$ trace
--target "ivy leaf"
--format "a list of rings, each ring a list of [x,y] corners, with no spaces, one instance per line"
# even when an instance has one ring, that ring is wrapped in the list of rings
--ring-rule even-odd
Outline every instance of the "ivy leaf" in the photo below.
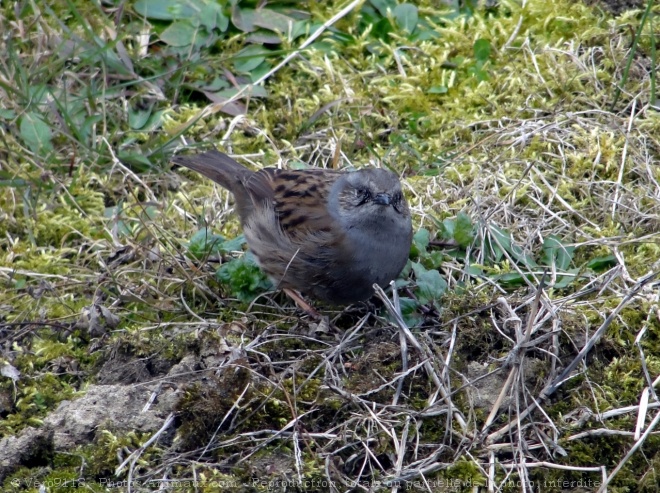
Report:
[[[462,248],[466,248],[472,244],[475,238],[474,225],[469,215],[464,212],[459,212],[456,218],[453,238]]]
[[[399,28],[407,33],[412,34],[416,27],[419,19],[417,7],[409,3],[405,3],[396,6],[393,11],[393,16]]]
[[[412,267],[417,283],[417,298],[421,304],[426,304],[440,299],[446,291],[448,286],[446,281],[445,281],[437,270],[428,270],[419,263],[413,262]]]
[[[160,38],[163,42],[171,46],[178,47],[188,46],[194,43],[199,32],[199,29],[187,21],[176,21],[171,24],[161,33]]]
[[[221,5],[215,2],[211,2],[203,7],[198,16],[199,23],[209,31],[217,28],[219,31],[224,32],[228,29],[229,23],[229,18],[223,14]]]
[[[420,325],[423,321],[423,317],[417,310],[419,303],[415,300],[411,298],[401,297],[399,300],[399,305],[401,310],[401,314],[408,327],[415,327]]]
[[[411,253],[413,257],[418,257],[426,253],[430,240],[430,234],[428,230],[424,228],[420,228],[413,236],[412,244]]]

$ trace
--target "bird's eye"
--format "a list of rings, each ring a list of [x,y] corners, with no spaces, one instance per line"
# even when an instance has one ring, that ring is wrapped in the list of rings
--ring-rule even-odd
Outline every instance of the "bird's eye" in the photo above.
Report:
[[[393,195],[392,200],[392,204],[394,208],[397,212],[401,212],[402,210],[402,206],[401,208],[403,197],[401,192],[397,192]]]
[[[358,205],[361,205],[371,200],[371,193],[368,189],[364,188],[359,188],[361,189],[357,189],[357,195],[359,199],[359,201]]]

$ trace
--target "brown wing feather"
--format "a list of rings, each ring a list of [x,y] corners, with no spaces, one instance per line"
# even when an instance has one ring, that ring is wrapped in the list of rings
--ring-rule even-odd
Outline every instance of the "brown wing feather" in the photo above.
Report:
[[[265,168],[255,173],[244,184],[256,206],[260,202],[267,206],[272,204],[284,232],[293,238],[300,238],[315,232],[325,232],[330,231],[335,223],[335,219],[327,213],[327,202],[330,189],[341,173],[329,170],[286,170],[270,168]]]

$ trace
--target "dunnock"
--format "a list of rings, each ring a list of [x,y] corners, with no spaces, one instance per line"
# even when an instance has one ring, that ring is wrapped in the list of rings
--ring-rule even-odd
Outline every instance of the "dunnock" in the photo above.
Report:
[[[411,215],[396,174],[384,169],[370,168],[349,172],[321,169],[290,170],[267,168],[253,172],[221,152],[211,151],[202,154],[176,157],[174,163],[194,170],[211,179],[232,193],[248,245],[263,270],[280,289],[299,291],[315,299],[337,304],[346,304],[367,299],[372,295],[374,282],[383,288],[402,271],[408,257],[412,239]]]

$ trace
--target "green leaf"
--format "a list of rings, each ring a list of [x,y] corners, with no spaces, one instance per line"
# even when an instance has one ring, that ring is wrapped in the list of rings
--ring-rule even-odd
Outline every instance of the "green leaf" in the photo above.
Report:
[[[37,113],[27,112],[21,117],[20,128],[20,134],[22,139],[29,148],[36,153],[41,154],[54,150],[51,142],[52,136],[52,132],[50,128]]]
[[[235,251],[241,251],[243,246],[246,242],[244,235],[240,235],[232,239],[228,240],[219,245],[220,252],[227,253]]]
[[[418,10],[416,6],[408,3],[404,3],[396,6],[393,11],[393,16],[399,28],[407,33],[412,34],[416,27],[418,22]]]
[[[235,27],[240,30],[246,32],[252,32],[256,30],[254,22],[256,15],[256,9],[243,8],[235,7],[232,11],[232,22]]]
[[[13,120],[16,116],[16,112],[12,110],[8,109],[0,108],[0,118],[7,120]]]
[[[563,271],[569,268],[574,255],[575,247],[573,246],[564,246],[556,235],[551,235],[544,238],[542,264],[550,267],[554,265],[556,269]]]
[[[453,239],[463,248],[466,248],[473,243],[475,236],[475,226],[472,221],[472,220],[468,214],[460,211],[456,218],[455,223]]]
[[[148,157],[141,153],[135,151],[123,150],[118,151],[118,158],[124,163],[129,165],[133,169],[140,172],[144,172],[149,170],[153,168],[153,164],[151,162]]]
[[[160,36],[161,41],[171,46],[180,47],[192,45],[194,43],[199,32],[198,28],[193,26],[190,22],[183,20],[185,21],[175,21],[162,32]]]
[[[524,276],[516,272],[512,272],[510,273],[502,274],[494,277],[501,286],[507,288],[516,288],[525,285],[526,283],[525,279],[533,280],[532,275]]]
[[[209,228],[202,228],[195,233],[191,238],[187,246],[189,254],[198,259],[202,259],[211,255],[221,252],[220,245],[225,242],[225,238],[220,235],[214,234],[211,232]]]
[[[207,5],[201,0],[137,0],[133,6],[133,8],[138,14],[151,19],[169,21],[185,19],[190,19],[197,16]]]
[[[148,121],[152,111],[151,107],[146,109],[130,110],[128,114],[128,122],[131,129],[136,130],[142,129]]]
[[[618,264],[617,258],[613,255],[604,256],[596,257],[591,260],[587,262],[586,267],[595,271],[596,272],[600,272],[613,267]]]
[[[504,230],[495,225],[490,225],[490,232],[493,239],[490,241],[491,249],[489,253],[495,257],[491,259],[495,262],[499,262],[503,256],[502,249],[508,253],[509,255],[515,262],[528,268],[536,268],[538,266],[531,256],[524,252],[523,249],[512,241],[511,233]]]
[[[246,254],[238,259],[234,259],[220,266],[216,273],[217,279],[228,287],[233,295],[243,302],[250,302],[257,296],[268,289],[271,285],[267,278],[255,263],[251,261]]]
[[[221,5],[215,2],[211,2],[203,7],[198,16],[198,20],[199,24],[205,27],[209,32],[216,28],[222,32],[224,32],[228,29],[229,23],[229,18],[224,15]]]
[[[25,187],[29,185],[28,181],[24,179],[16,178],[18,179],[5,180],[7,179],[0,179],[0,187],[19,188]]]
[[[417,284],[417,290],[416,294],[419,301],[423,304],[439,300],[446,291],[448,286],[446,281],[445,281],[437,270],[428,270],[418,263],[413,262],[412,267]]]
[[[255,12],[253,19],[253,25],[282,34],[288,34],[291,30],[296,20],[293,18],[270,9],[260,9]]]
[[[371,5],[375,8],[382,17],[387,17],[388,11],[393,11],[397,6],[396,0],[370,0]]]
[[[479,39],[474,43],[473,47],[475,59],[478,61],[484,62],[488,60],[491,54],[491,45],[489,41],[485,39]]]
[[[555,282],[552,287],[556,289],[562,289],[567,287],[578,279],[578,275],[581,270],[576,268],[574,269],[570,269],[566,271],[569,274],[574,274],[570,275],[558,276]]]
[[[423,261],[424,266],[430,269],[435,269],[439,268],[449,255],[442,251],[438,250],[434,250],[425,254]]]
[[[401,297],[400,299],[399,297],[401,312],[404,320],[409,327],[415,327],[419,326],[423,322],[423,318],[417,310],[419,307],[419,302],[411,298]]]
[[[262,46],[255,45],[251,45],[238,52],[234,57],[234,67],[238,72],[248,73],[257,68],[265,59],[265,55],[270,52]]]
[[[438,224],[439,228],[439,234],[441,239],[448,241],[453,240],[455,235],[456,220],[452,218],[447,218]]]
[[[412,242],[411,255],[414,257],[418,257],[426,253],[430,240],[430,234],[428,230],[424,228],[421,228],[414,234]]]
[[[258,29],[250,33],[246,38],[246,42],[260,45],[265,44],[279,44],[282,40],[281,35],[265,29]]]

